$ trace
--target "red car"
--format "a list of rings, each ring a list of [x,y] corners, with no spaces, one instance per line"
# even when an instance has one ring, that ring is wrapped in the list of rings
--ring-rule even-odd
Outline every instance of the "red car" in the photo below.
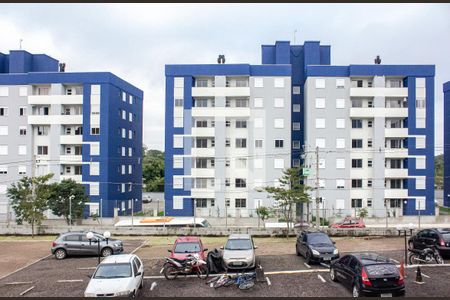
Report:
[[[361,218],[346,217],[343,221],[334,223],[329,226],[331,228],[365,228],[364,220]]]
[[[199,237],[189,236],[184,237],[178,237],[175,242],[172,249],[167,251],[171,253],[169,257],[174,258],[180,260],[184,260],[189,254],[193,255],[193,254],[197,253],[201,259],[206,261],[206,256],[205,254],[208,249],[203,247],[202,241]]]

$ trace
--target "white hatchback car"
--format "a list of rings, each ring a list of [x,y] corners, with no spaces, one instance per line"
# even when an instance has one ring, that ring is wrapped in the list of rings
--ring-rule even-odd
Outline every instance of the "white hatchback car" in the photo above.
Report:
[[[144,281],[144,267],[139,257],[133,254],[119,254],[121,255],[108,256],[98,265],[85,291],[84,296],[87,297],[111,297],[115,296],[126,297],[133,297],[137,295],[139,289],[143,287]]]

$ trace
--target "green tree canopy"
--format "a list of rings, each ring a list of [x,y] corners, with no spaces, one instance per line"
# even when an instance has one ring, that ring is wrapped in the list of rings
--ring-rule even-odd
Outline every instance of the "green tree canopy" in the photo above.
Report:
[[[144,146],[143,171],[143,179],[145,186],[144,190],[147,192],[164,192],[164,152],[157,150],[148,150]]]

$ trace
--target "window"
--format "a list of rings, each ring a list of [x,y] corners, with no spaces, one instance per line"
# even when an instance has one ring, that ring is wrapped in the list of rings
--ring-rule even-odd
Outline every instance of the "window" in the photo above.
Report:
[[[337,138],[336,141],[336,148],[341,149],[345,148],[345,139],[341,138]]]
[[[368,160],[368,167],[373,167],[373,161],[370,157]]]
[[[372,187],[373,183],[372,184],[372,179],[368,179],[367,182],[367,187]]]
[[[416,116],[416,128],[426,128],[426,120],[425,118],[421,118]]]
[[[284,140],[278,139],[276,139],[275,142],[275,148],[283,148],[284,146]]]
[[[345,187],[345,180],[343,179],[336,179],[336,188],[339,189],[344,189]]]
[[[245,120],[236,120],[236,128],[247,128],[247,121]]]
[[[420,137],[416,137],[416,149],[422,149],[426,148],[425,141],[426,141],[425,136],[418,136]]]
[[[37,146],[37,154],[40,155],[48,155],[48,146]]]
[[[6,107],[0,107],[0,116],[7,116],[8,114],[8,108]]]
[[[194,99],[194,107],[208,107],[208,100],[206,99]]]
[[[225,126],[227,127],[231,127],[231,121],[230,120],[226,120],[225,122]]]
[[[361,208],[362,206],[362,199],[351,199],[351,207],[354,208]]]
[[[299,131],[300,129],[300,122],[294,122],[292,123],[293,125],[293,130],[295,131]]]
[[[261,128],[265,127],[263,125],[263,119],[261,118],[255,118],[254,121],[254,127],[257,128]]]
[[[235,207],[238,208],[246,208],[246,199],[244,198],[236,198],[235,201]]]
[[[315,101],[315,108],[316,108],[320,109],[325,108],[325,98],[316,98]]]
[[[362,168],[362,159],[352,159],[352,168]]]
[[[340,89],[341,88],[345,88],[345,79],[336,79],[336,88]]]
[[[345,108],[345,99],[336,99],[336,107],[337,109],[341,109]]]
[[[0,165],[0,174],[7,174],[8,172],[8,167],[3,165]]]
[[[173,156],[173,168],[183,168],[183,157],[181,156]]]
[[[225,185],[226,187],[230,187],[230,178],[226,178],[225,181]]]
[[[326,142],[325,144],[325,139],[323,138],[316,138],[316,147],[321,148],[325,148]]]
[[[173,188],[176,189],[182,189],[183,187],[183,177],[179,176],[173,176]]]
[[[177,107],[183,107],[184,103],[183,105],[183,99],[175,99],[174,102],[174,106]]]
[[[284,167],[284,159],[280,159],[276,158],[274,160],[274,168],[277,169],[283,169]]]
[[[362,99],[352,99],[351,101],[352,103],[352,107],[355,108],[362,108],[363,104]]]
[[[0,97],[8,97],[9,95],[9,88],[7,87],[0,87]]]
[[[133,131],[131,130],[128,131],[129,134],[128,135],[129,139],[132,139],[133,135]]]
[[[225,142],[225,146],[228,147],[232,146],[231,145],[231,143],[230,138],[226,138]]]
[[[336,128],[340,129],[344,129],[345,127],[345,119],[336,119]]]
[[[299,149],[301,148],[300,141],[296,140],[295,139],[292,143],[293,147],[293,149]]]
[[[247,158],[237,158],[235,162],[235,167],[239,169],[246,168],[247,166]]]
[[[205,198],[196,198],[198,199],[194,199],[197,208],[206,208],[207,206],[207,199]]]
[[[95,156],[100,155],[100,147],[99,143],[93,143],[91,144],[90,145],[90,155],[94,156],[95,154]]]
[[[263,78],[259,77],[258,78],[254,78],[254,87],[258,88],[262,88],[263,86]]]
[[[26,114],[27,108],[25,107],[20,107],[19,110],[19,115],[21,116],[25,116]]]
[[[236,107],[246,107],[250,106],[248,104],[248,100],[246,99],[236,99]]]
[[[196,158],[195,163],[195,168],[207,168],[207,158]]]
[[[325,88],[325,79],[321,78],[317,78],[315,81],[315,85],[316,89],[321,89]]]
[[[238,188],[245,188],[246,186],[246,179],[238,178],[236,178],[235,181],[235,187]]]
[[[393,169],[401,169],[402,167],[402,159],[391,159],[390,162],[390,168]]]
[[[122,101],[125,102],[126,102],[126,100],[127,96],[125,92],[122,91]]]
[[[353,119],[352,122],[352,128],[362,128],[362,120],[360,119]]]
[[[416,99],[416,108],[417,108],[421,109],[426,108],[426,104],[425,99]]]
[[[368,127],[371,128],[373,127],[373,121],[372,120],[368,120],[367,123]]]
[[[352,179],[352,188],[362,188],[362,179]]]
[[[99,135],[100,133],[100,128],[96,127],[95,128],[91,128],[91,135]]]
[[[415,162],[416,160],[416,169],[425,169],[426,167],[426,158],[424,157],[416,157]]]
[[[197,138],[196,140],[195,147],[198,148],[207,148],[208,146],[208,139],[206,138]]]
[[[319,169],[325,169],[326,161],[325,159],[319,159]]]
[[[352,139],[352,148],[362,148],[363,140],[361,139]]]
[[[173,147],[176,148],[183,148],[183,136],[174,136],[173,139]]]
[[[295,95],[299,95],[301,93],[301,89],[300,86],[293,86],[293,94]]]
[[[21,87],[19,89],[19,95],[20,97],[24,97],[28,95],[28,88],[25,86]]]
[[[18,174],[21,175],[25,175],[26,173],[26,166],[20,165],[18,167]]]
[[[345,169],[345,159],[343,158],[337,158],[336,161],[336,169]]]
[[[401,205],[402,199],[390,199],[390,207],[393,208],[401,208]]]
[[[293,167],[300,167],[300,159],[294,159],[292,160],[293,164]]]
[[[226,99],[225,102],[225,107],[231,107],[231,100],[230,99]]]
[[[96,176],[99,175],[99,169],[100,167],[99,162],[91,162],[90,165],[90,175]]]
[[[325,125],[326,123],[325,119],[321,118],[316,118],[315,121],[315,128],[317,129],[321,129],[325,128]]]
[[[263,140],[257,139],[259,140],[255,140],[255,148],[262,148],[263,146]]]
[[[373,147],[373,143],[372,139],[369,138],[367,141],[367,146],[368,148],[372,148]]]
[[[0,155],[8,155],[8,146],[6,145],[0,145]]]
[[[274,101],[274,107],[277,108],[283,108],[284,106],[284,98],[275,98]]]
[[[40,136],[47,136],[49,133],[49,126],[37,126],[37,135]]]
[[[128,165],[128,174],[132,174],[133,166],[134,165]]]
[[[263,106],[263,98],[254,98],[254,107],[257,108],[262,108]]]
[[[426,187],[426,182],[425,177],[418,177],[420,178],[416,178],[415,181],[416,185],[416,189],[425,189]]]
[[[235,141],[236,146],[234,147],[239,148],[246,148],[246,138],[236,138]]]
[[[391,179],[390,182],[390,188],[393,189],[401,189],[402,187],[402,180],[400,179]]]
[[[301,111],[301,107],[300,104],[293,104],[293,112],[300,112]]]
[[[284,82],[285,81],[284,78],[275,78],[274,81],[274,87],[277,88],[284,88],[285,85]]]
[[[225,160],[225,165],[226,167],[230,167],[230,160],[228,159]]]
[[[274,128],[275,128],[279,129],[284,128],[284,119],[274,119]]]
[[[0,126],[0,135],[3,136],[9,135],[8,134],[8,126]]]

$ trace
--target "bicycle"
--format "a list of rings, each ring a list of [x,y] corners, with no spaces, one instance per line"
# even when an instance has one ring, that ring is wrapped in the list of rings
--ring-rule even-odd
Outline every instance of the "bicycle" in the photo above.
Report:
[[[243,273],[229,278],[228,281],[223,284],[223,286],[226,286],[237,285],[239,289],[244,290],[252,288],[254,285],[254,279],[256,279],[256,273],[246,274]]]

